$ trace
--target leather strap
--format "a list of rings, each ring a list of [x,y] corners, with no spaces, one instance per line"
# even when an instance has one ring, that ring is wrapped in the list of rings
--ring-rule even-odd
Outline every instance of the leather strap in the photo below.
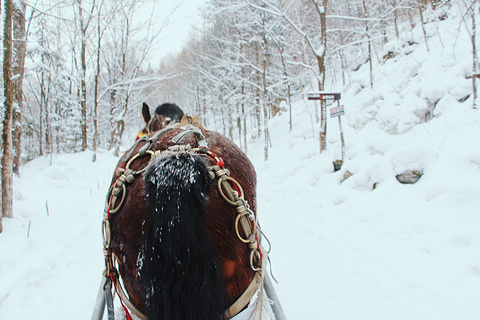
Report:
[[[243,310],[245,306],[247,306],[250,301],[257,290],[259,289],[262,278],[260,272],[257,272],[252,280],[250,284],[241,296],[237,299],[233,305],[228,308],[225,312],[225,319],[229,319],[233,317]]]
[[[121,284],[119,280],[119,277],[115,277],[115,281],[117,290],[121,300],[129,310],[132,313],[138,318],[141,320],[148,320],[148,318],[136,308],[126,295]]]
[[[267,251],[262,248],[263,255],[262,260],[262,266],[261,271],[256,273],[261,275],[261,280],[259,295],[257,300],[257,304],[254,315],[254,320],[261,320],[263,311],[264,295],[264,270],[266,270],[266,266],[267,256],[268,255]]]

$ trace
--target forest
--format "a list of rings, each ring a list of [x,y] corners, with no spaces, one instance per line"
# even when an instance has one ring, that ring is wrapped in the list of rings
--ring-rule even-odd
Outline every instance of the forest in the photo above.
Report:
[[[374,86],[373,76],[376,65],[395,57],[397,48],[384,48],[386,43],[401,32],[444,19],[448,8],[456,5],[463,14],[464,27],[470,32],[472,48],[471,73],[474,102],[477,94],[476,79],[479,75],[478,69],[476,20],[480,12],[480,4],[474,0],[353,0],[208,0],[201,9],[201,22],[191,31],[188,41],[180,53],[160,58],[154,49],[161,44],[162,34],[175,7],[165,10],[155,0],[45,0],[41,1],[3,0],[2,4],[3,52],[2,157],[2,217],[11,217],[12,174],[20,175],[20,165],[40,156],[93,150],[94,157],[97,150],[110,150],[118,156],[123,140],[134,140],[125,134],[142,126],[140,107],[144,101],[152,107],[164,102],[175,102],[189,114],[199,114],[203,125],[226,135],[246,151],[252,141],[264,140],[264,159],[269,157],[269,120],[280,112],[290,113],[290,129],[292,100],[304,98],[306,88],[322,91],[348,87],[352,71],[368,64],[370,75],[369,86]],[[311,116],[318,127],[320,153],[326,149],[326,105],[319,102]],[[423,28],[425,38],[434,31]],[[420,116],[418,122],[427,121]]]

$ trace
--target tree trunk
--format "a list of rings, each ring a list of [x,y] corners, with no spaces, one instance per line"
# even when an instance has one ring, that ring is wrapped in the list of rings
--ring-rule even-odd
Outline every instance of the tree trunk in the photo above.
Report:
[[[245,104],[242,104],[243,124],[243,130],[244,148],[244,152],[247,153],[248,151],[247,134],[247,115],[245,114],[244,105]]]
[[[44,90],[44,102],[45,124],[44,130],[45,138],[45,147],[46,153],[51,155],[53,151],[52,143],[53,145],[52,136],[53,136],[52,132],[52,128],[50,111],[50,84],[52,83],[51,79],[52,75],[48,71],[43,73],[47,73],[46,78],[46,82]]]
[[[228,135],[230,139],[230,140],[234,141],[234,129],[233,120],[232,113],[233,115],[233,110],[229,110],[227,111],[228,115]],[[230,109],[229,107],[228,109]]]
[[[115,140],[115,144],[114,155],[118,157],[120,154],[120,149],[122,137],[124,132],[125,124],[123,119],[121,119],[117,121],[116,127]]]
[[[241,115],[237,115],[236,122],[237,127],[239,135],[238,137],[239,145],[240,149],[244,150],[243,146],[242,135],[242,126]],[[237,113],[240,114],[240,112]],[[237,109],[239,109],[238,107]]]
[[[393,17],[394,25],[395,29],[396,39],[399,39],[398,19],[398,11],[397,4],[396,0],[393,0],[392,4],[394,8],[396,8],[393,12]]]
[[[14,84],[12,80],[12,52],[13,50],[12,37],[13,1],[14,0],[6,0],[5,5],[4,38],[4,63],[3,67],[4,87],[4,91],[5,103],[4,101],[5,113],[3,123],[2,141],[3,153],[1,162],[2,166],[1,170],[2,186],[2,217],[13,218],[13,212],[12,208],[13,200],[13,154],[12,131],[12,117],[14,97]]]
[[[43,156],[43,123],[44,113],[43,98],[42,100],[43,92],[43,81],[40,82],[41,97],[39,105],[39,130],[38,134],[39,142],[39,148],[38,152],[40,157]],[[40,77],[43,78],[43,75]]]
[[[365,31],[368,41],[368,45],[369,65],[369,72],[370,86],[372,89],[373,85],[373,73],[372,44],[367,17],[368,19],[367,9],[365,0],[362,0],[362,5],[363,15],[365,27]]]
[[[243,119],[243,138],[244,144],[243,142],[244,147],[244,151],[246,154],[248,149],[247,142],[247,127],[246,123],[247,119],[247,115],[245,113],[245,103],[242,99],[241,108],[241,116]],[[242,92],[242,97],[245,97],[245,85],[246,84],[242,83],[241,94]]]
[[[419,14],[421,22],[423,35],[424,36],[425,44],[427,51],[428,52],[429,52],[428,41],[426,40],[428,40],[426,32],[425,25],[423,17],[423,5],[421,2],[419,5],[418,3]]]
[[[1,209],[1,205],[0,207],[0,211],[1,211],[0,214],[0,233],[2,233],[3,229],[2,215],[4,215],[1,213],[4,211]],[[1,10],[2,6],[1,5],[1,0],[0,3],[0,16],[1,14]],[[2,200],[1,192],[0,194],[0,202],[2,201],[1,198]]]
[[[86,74],[86,28],[85,23],[83,17],[83,10],[81,7],[81,0],[78,0],[79,16],[80,21],[81,37],[81,53],[80,51],[81,59],[81,71],[80,96],[80,100],[82,115],[81,121],[82,137],[82,151],[85,151],[87,148],[87,116],[86,93],[86,80],[85,82]]]
[[[269,117],[268,106],[268,100],[267,77],[267,57],[269,53],[267,52],[268,48],[267,45],[267,41],[265,27],[265,20],[263,20],[263,30],[262,34],[263,40],[263,57],[262,61],[263,67],[262,79],[263,95],[262,99],[264,122],[264,136],[265,140],[264,149],[264,160],[267,161],[268,159],[268,152],[270,139],[269,135],[268,122]]]
[[[25,1],[19,1],[18,3],[21,7],[15,7],[13,11],[13,21],[14,27],[13,31],[14,39],[13,45],[14,53],[12,70],[15,77],[14,84],[14,105],[12,119],[13,153],[14,151],[13,171],[16,175],[20,175],[21,142],[22,132],[23,95],[23,87],[24,69],[26,50],[26,40],[25,19],[26,5]]]
[[[342,124],[341,115],[339,115],[338,118],[339,127],[341,144],[341,159],[343,163],[345,160],[345,147],[344,132]],[[337,106],[340,107],[340,102],[341,101],[337,100]]]
[[[114,140],[115,128],[116,126],[114,114],[115,114],[115,109],[117,101],[117,91],[114,89],[110,89],[109,92],[109,96],[110,100],[109,102],[110,108],[109,112],[110,118],[109,116],[110,128],[110,136],[108,142],[108,149],[111,150],[114,146]],[[112,77],[114,78],[110,79],[110,83],[114,83],[116,82],[116,78]]]
[[[324,91],[325,76],[326,76],[325,60],[327,44],[327,36],[326,13],[328,1],[327,0],[323,0],[323,5],[321,9],[319,7],[316,1],[312,0],[314,3],[320,18],[321,30],[321,42],[322,52],[317,52],[317,61],[319,69],[319,79],[318,83],[319,91]],[[324,152],[327,148],[326,141],[327,130],[327,126],[326,105],[325,101],[321,100],[320,102],[321,106],[320,125],[319,137],[320,143],[320,152]]]
[[[42,156],[47,153],[50,148],[49,141],[49,126],[50,128],[49,121],[49,87],[51,82],[49,73],[45,70],[42,70],[40,76],[40,114],[39,137],[39,155]],[[41,58],[42,64],[46,65],[47,61],[46,54],[42,53]],[[43,143],[45,140],[45,144]]]
[[[325,57],[327,50],[327,16],[326,16],[328,0],[322,0],[322,4],[320,6],[319,1],[315,0],[311,0],[315,8],[320,19],[320,30],[321,34],[320,41],[320,49],[315,50],[315,48],[311,47],[317,59],[318,70],[319,74],[318,79],[318,90],[323,91],[325,87]],[[320,152],[327,150],[327,107],[324,100],[320,100],[320,130],[319,134],[320,146]]]
[[[94,84],[94,107],[93,122],[94,128],[93,143],[93,147],[92,145],[93,151],[92,162],[96,161],[97,152],[98,130],[98,94],[99,82],[100,64],[101,42],[101,25],[100,23],[101,7],[98,12],[97,27],[97,49],[96,70]]]
[[[262,130],[261,115],[261,102],[260,93],[259,89],[255,89],[256,95],[255,99],[256,103],[255,111],[257,128],[257,138],[260,138]]]
[[[478,108],[477,103],[477,92],[476,79],[478,76],[478,66],[477,68],[478,60],[477,52],[476,37],[477,32],[476,23],[476,17],[478,6],[479,8],[478,3],[473,3],[471,9],[472,29],[471,38],[473,58],[472,78],[473,100],[473,108],[476,109]]]
[[[268,125],[268,121],[269,117],[268,112],[268,103],[267,105],[268,92],[266,86],[266,58],[264,59],[263,80],[263,95],[262,99],[263,111],[263,117],[264,123],[263,127],[264,135],[264,160],[267,161],[268,159],[269,143],[270,141]]]
[[[285,59],[285,51],[280,44],[277,43],[277,48],[279,52],[280,56],[280,60],[282,65],[283,71],[283,75],[284,75],[287,87],[287,91],[286,102],[289,108],[289,131],[291,132],[293,127],[292,120],[292,116],[291,95],[291,85],[290,83],[288,71]]]

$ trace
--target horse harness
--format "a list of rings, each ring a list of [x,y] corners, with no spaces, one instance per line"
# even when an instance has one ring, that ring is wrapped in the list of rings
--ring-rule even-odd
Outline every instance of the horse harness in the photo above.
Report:
[[[242,295],[224,312],[224,318],[229,319],[238,314],[250,301],[255,293],[260,288],[254,320],[261,319],[263,299],[263,270],[267,257],[267,253],[261,251],[259,241],[261,232],[257,224],[256,218],[245,199],[243,190],[239,182],[230,176],[229,170],[224,168],[223,160],[209,150],[205,137],[200,128],[192,125],[180,128],[184,129],[171,140],[176,144],[164,150],[155,151],[151,150],[157,141],[167,132],[179,128],[178,124],[172,124],[157,132],[151,137],[143,136],[138,139],[136,143],[145,142],[137,154],[131,157],[126,164],[125,169],[117,167],[116,174],[120,177],[112,184],[107,193],[102,232],[106,268],[103,273],[107,281],[104,289],[107,294],[107,307],[110,319],[114,319],[112,291],[110,290],[112,282],[128,319],[131,319],[128,310],[141,320],[149,319],[138,310],[128,298],[120,282],[120,275],[115,265],[118,262],[111,249],[111,233],[110,220],[113,214],[117,213],[126,199],[127,185],[133,183],[136,177],[144,172],[148,166],[137,171],[130,168],[131,164],[138,158],[149,156],[153,159],[175,152],[186,152],[208,156],[215,164],[210,167],[210,176],[212,180],[217,179],[218,192],[225,201],[234,207],[237,214],[235,221],[235,228],[236,234],[240,241],[246,244],[250,250],[250,266],[255,271],[255,275],[250,284]],[[186,136],[194,134],[198,142],[198,147],[193,148],[189,145],[179,145]]]
[[[199,116],[197,115],[193,116],[183,115],[179,122],[172,122],[172,118],[168,117],[162,122],[158,114],[155,114],[148,122],[145,128],[145,132],[140,131],[137,135],[136,141],[141,138],[150,134],[154,132],[151,128],[153,123],[158,120],[163,126],[181,127],[189,125],[194,125],[194,126],[202,128],[199,122]]]

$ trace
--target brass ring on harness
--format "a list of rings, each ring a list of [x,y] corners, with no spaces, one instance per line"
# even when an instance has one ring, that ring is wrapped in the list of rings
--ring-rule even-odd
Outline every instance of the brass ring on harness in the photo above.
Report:
[[[235,206],[238,204],[234,201],[233,201],[226,196],[223,191],[222,187],[222,183],[225,181],[229,181],[236,185],[239,191],[239,197],[244,197],[243,189],[242,188],[238,181],[231,177],[227,176],[223,176],[218,179],[218,187],[220,194],[224,200],[233,206]]]
[[[261,265],[260,267],[255,266],[254,261],[254,255],[256,251],[252,250],[250,253],[250,263],[251,267],[253,270],[253,271],[257,272],[261,270],[262,269]]]
[[[256,234],[256,222],[254,219],[252,222],[253,226],[253,230],[251,234],[249,235],[247,239],[243,238],[240,234],[239,229],[239,222],[241,218],[250,214],[248,211],[246,211],[237,215],[235,222],[235,228],[237,236],[242,242],[248,244],[253,243],[255,242],[250,239],[251,236]]]
[[[117,186],[115,182],[109,189],[107,193],[107,197],[106,201],[107,205],[105,209],[105,212],[112,214],[117,213],[121,207],[126,197],[126,187],[124,183],[123,183],[119,186]],[[120,202],[116,207],[112,207],[115,205],[116,201],[119,198],[116,196],[112,196],[112,193],[115,188],[121,188],[122,190],[122,194]],[[111,195],[112,197],[111,202],[110,199]]]
[[[147,167],[144,168],[138,171],[131,170],[130,166],[139,156],[140,158],[140,153],[138,153],[131,158],[130,158],[125,167],[124,173],[109,189],[107,193],[106,202],[105,212],[109,212],[111,214],[117,213],[123,204],[125,200],[126,196],[126,187],[125,182],[129,183],[133,182],[134,177],[144,172]],[[117,201],[119,194],[111,196],[116,188],[121,188],[121,194],[120,203],[116,207],[114,206]],[[156,154],[152,151],[147,149],[146,153],[152,155]],[[130,173],[126,176],[125,173],[129,173]]]
[[[102,235],[104,244],[104,248],[108,248],[110,247],[111,237],[111,232],[110,223],[108,219],[104,219],[103,221],[102,228]]]
[[[125,168],[128,170],[130,169],[130,165],[138,158],[141,157],[140,153],[138,153],[131,158],[129,160],[127,163]],[[147,166],[142,169],[138,171],[133,171],[132,169],[132,173],[135,177],[136,176],[142,173],[146,170]],[[146,153],[152,155],[156,154],[151,150],[146,150]]]

